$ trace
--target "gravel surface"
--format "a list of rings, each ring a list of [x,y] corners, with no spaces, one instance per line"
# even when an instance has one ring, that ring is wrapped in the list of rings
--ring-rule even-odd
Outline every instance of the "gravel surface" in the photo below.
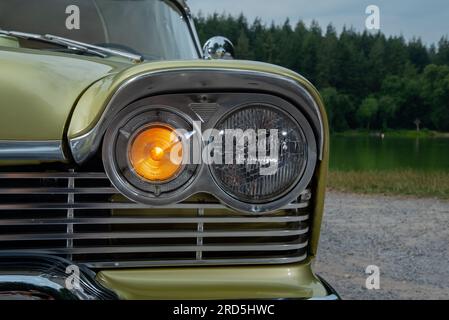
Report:
[[[449,299],[449,202],[433,199],[419,199],[371,195],[358,195],[333,192],[327,194],[325,213],[317,261],[315,263],[315,271],[322,276],[339,292],[343,299]],[[380,270],[380,290],[366,290],[365,281],[368,276],[365,272],[368,265],[377,265]]]

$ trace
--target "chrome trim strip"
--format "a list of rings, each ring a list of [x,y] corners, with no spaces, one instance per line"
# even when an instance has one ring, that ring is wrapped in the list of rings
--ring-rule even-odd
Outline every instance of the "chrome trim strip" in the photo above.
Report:
[[[216,218],[212,217],[205,217],[189,218],[172,216],[168,217],[139,217],[117,218],[98,218],[93,217],[89,218],[59,219],[0,219],[0,225],[16,226],[39,225],[64,225],[68,223],[77,225],[94,224],[195,224],[199,223],[216,224],[222,223],[226,224],[255,223],[276,223],[303,222],[309,219],[309,215],[303,215],[301,216],[290,216],[268,217],[264,216],[256,217],[239,217],[235,218],[231,217],[220,217]]]
[[[196,209],[200,208],[205,209],[224,209],[228,208],[221,204],[216,204],[208,203],[204,204],[196,203],[181,203],[170,205],[158,206],[154,206],[137,203],[125,202],[111,202],[85,203],[79,202],[74,204],[60,203],[22,203],[0,204],[0,211],[5,210],[63,210],[74,209],[79,210],[102,209],[106,210],[113,209]],[[303,202],[301,203],[296,203],[287,205],[281,208],[282,210],[293,209],[299,209],[309,207],[309,202]]]
[[[114,188],[0,188],[0,195],[5,194],[15,194],[13,195],[20,194],[119,194],[119,191]]]
[[[66,232],[68,235],[73,235],[74,231],[74,225],[70,223],[66,225]],[[67,184],[67,188],[70,189],[74,189],[75,187],[75,180],[73,177],[68,179]],[[74,203],[75,201],[75,196],[73,193],[69,193],[68,195],[67,193],[67,202],[69,205]],[[67,208],[67,214],[66,218],[69,219],[73,219],[75,214],[74,210],[73,208],[69,208],[68,210]],[[73,238],[69,236],[66,240],[66,247],[69,248],[73,248]],[[72,260],[72,255],[68,255],[67,258],[71,260]],[[70,172],[74,173],[74,169],[71,169]]]
[[[286,251],[302,249],[308,246],[308,241],[303,242],[298,242],[275,244],[277,243],[269,243],[250,245],[246,244],[218,245],[205,245],[201,246],[193,245],[165,245],[143,246],[113,246],[91,247],[55,248],[47,248],[37,250],[41,253],[46,254],[95,254],[118,253],[172,253],[195,252],[199,250],[203,252],[242,252],[265,251]],[[36,249],[16,249],[12,250],[1,250],[0,253],[14,253],[29,252]]]
[[[93,172],[86,173],[70,172],[21,172],[15,172],[10,173],[0,173],[0,179],[67,179],[71,178],[80,179],[108,179],[105,173]]]
[[[222,238],[237,237],[241,238],[252,237],[286,237],[298,235],[303,235],[308,232],[308,228],[296,229],[287,230],[283,229],[275,230],[260,230],[254,231],[250,230],[238,231],[183,231],[135,232],[116,232],[66,233],[59,233],[45,234],[41,233],[27,234],[0,234],[0,241],[19,241],[42,240],[74,240],[87,239],[91,240],[96,239],[141,239],[154,238],[158,239],[181,238]],[[197,247],[202,247],[203,243],[197,244]]]
[[[261,265],[284,264],[297,263],[303,261],[307,258],[307,253],[300,256],[290,257],[257,258],[237,259],[209,259],[195,260],[196,259],[189,260],[176,260],[176,266],[197,266],[206,265],[210,266],[229,265]],[[157,260],[153,261],[128,261],[106,262],[107,261],[80,263],[87,267],[95,269],[127,268],[140,268],[173,266],[173,261],[167,260]]]
[[[197,246],[202,246],[204,243],[203,232],[204,234],[204,223],[201,222],[197,224],[197,233],[196,242]],[[196,260],[202,260],[203,254],[201,250],[198,250],[196,253]],[[197,212],[197,214],[199,217],[204,216],[204,209],[198,209]]]
[[[52,161],[62,161],[67,160],[64,154],[61,141],[57,140],[51,141],[22,141],[0,140],[0,160],[29,160]]]

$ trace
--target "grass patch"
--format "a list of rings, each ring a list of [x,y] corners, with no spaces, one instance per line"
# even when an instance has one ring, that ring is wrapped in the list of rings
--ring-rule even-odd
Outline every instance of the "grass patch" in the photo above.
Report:
[[[403,195],[421,197],[436,197],[442,199],[449,199],[449,172],[422,172],[411,170],[398,170],[396,171],[331,171],[329,174],[328,187],[332,190],[348,192],[371,194]]]

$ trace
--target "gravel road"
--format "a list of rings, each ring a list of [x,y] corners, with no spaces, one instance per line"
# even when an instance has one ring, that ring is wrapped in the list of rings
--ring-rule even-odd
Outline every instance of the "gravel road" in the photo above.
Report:
[[[315,264],[315,271],[331,283],[344,299],[449,299],[449,202],[432,199],[418,199],[386,196],[358,195],[333,192],[329,192],[327,196],[325,214],[317,260]],[[365,283],[367,276],[365,269],[370,265],[377,265],[380,270],[380,290],[366,290]]]

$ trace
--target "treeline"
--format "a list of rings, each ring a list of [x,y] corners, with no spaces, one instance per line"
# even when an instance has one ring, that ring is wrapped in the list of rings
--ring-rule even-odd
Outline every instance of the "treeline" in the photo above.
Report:
[[[251,25],[243,15],[235,16],[214,14],[206,17],[199,13],[195,19],[200,39],[203,43],[209,38],[215,35],[227,36],[235,45],[237,58],[261,61],[277,64],[291,69],[305,76],[319,89],[326,104],[332,131],[343,131],[353,129],[364,129],[377,130],[427,128],[432,130],[449,131],[449,41],[446,36],[440,40],[437,46],[426,47],[419,38],[407,41],[401,36],[387,37],[381,33],[359,32],[346,27],[339,35],[331,24],[324,31],[315,21],[308,26],[300,21],[294,26],[288,20],[282,25],[266,25],[258,18]]]

